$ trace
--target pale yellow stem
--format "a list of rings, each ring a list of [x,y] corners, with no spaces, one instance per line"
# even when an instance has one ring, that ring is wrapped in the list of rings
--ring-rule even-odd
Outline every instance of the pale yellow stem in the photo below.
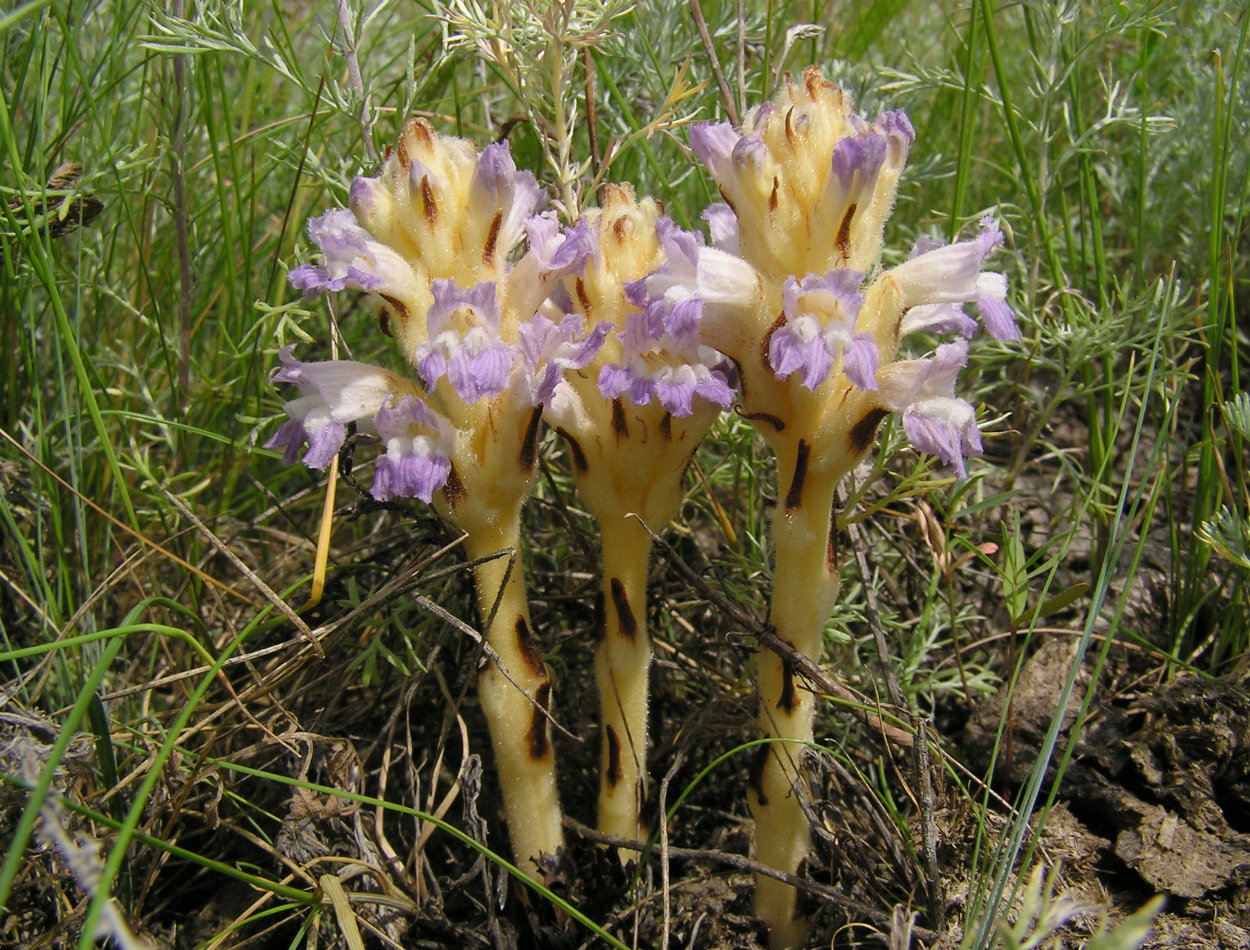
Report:
[[[769,616],[778,636],[801,653],[819,662],[825,623],[835,603],[839,582],[831,535],[834,491],[845,470],[818,462],[801,442],[776,444],[781,499],[774,516],[775,578]],[[774,652],[761,651],[758,670],[762,727],[766,736],[787,740],[770,744],[753,781],[749,800],[756,823],[756,857],[762,864],[800,876],[811,845],[809,822],[801,807],[798,790],[802,782],[803,743],[813,740],[814,694],[801,688],[794,674]],[[756,914],[768,924],[772,950],[803,946],[809,922],[798,906],[796,889],[768,877],[756,877]]]
[[[646,591],[648,562],[651,545],[650,536],[637,517],[626,517],[623,513],[600,520],[603,550],[603,635],[596,649],[596,676],[603,714],[598,827],[606,833],[636,840],[646,837],[639,818],[645,795],[650,647],[646,623]]]
[[[507,554],[479,564],[475,569],[478,600],[488,642],[498,656],[499,665],[489,661],[478,675],[480,703],[489,726],[513,853],[518,866],[533,878],[540,878],[536,857],[556,854],[563,845],[561,813],[556,786],[549,722],[545,714],[551,703],[551,681],[532,633],[519,550],[519,505],[514,515],[469,531],[465,544],[469,558],[477,559],[508,551],[517,552],[511,560]]]

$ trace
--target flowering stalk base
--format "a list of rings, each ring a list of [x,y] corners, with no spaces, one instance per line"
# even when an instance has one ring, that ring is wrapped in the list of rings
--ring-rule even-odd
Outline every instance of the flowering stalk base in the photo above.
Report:
[[[846,470],[816,465],[802,440],[775,445],[785,493],[774,515],[773,536],[776,553],[774,586],[769,618],[778,636],[799,652],[818,662],[821,652],[824,626],[836,599],[839,581],[835,558],[833,512],[834,491]],[[812,742],[815,699],[811,693],[800,689],[792,670],[772,651],[760,652],[758,676],[761,701],[761,725],[767,737],[782,740],[768,745],[751,783],[749,801],[756,824],[756,859],[766,865],[800,877],[810,848],[810,829],[799,798],[803,780],[803,743]],[[768,924],[772,950],[803,946],[809,920],[798,906],[796,889],[775,879],[757,876],[755,914]]]
[[[489,728],[501,786],[513,854],[519,867],[533,879],[541,879],[536,859],[542,855],[555,855],[563,845],[561,811],[556,788],[554,756],[546,714],[551,702],[551,680],[532,633],[522,567],[499,552],[519,551],[519,505],[515,517],[470,531],[465,543],[470,559],[497,556],[474,567],[481,616],[489,621],[485,638],[498,657],[498,662],[487,661],[478,675],[479,700]]]
[[[598,826],[600,831],[634,840],[644,839],[647,834],[640,822],[640,810],[645,796],[650,648],[646,620],[646,590],[648,561],[651,547],[650,536],[637,518],[622,515],[600,521],[603,542],[603,630],[596,650],[595,669],[603,716]]]

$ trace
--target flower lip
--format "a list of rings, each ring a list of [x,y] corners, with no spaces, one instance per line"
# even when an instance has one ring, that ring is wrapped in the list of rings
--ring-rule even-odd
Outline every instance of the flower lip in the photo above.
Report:
[[[997,340],[1014,340],[1020,337],[1012,311],[1005,301],[1007,287],[1005,275],[981,271],[984,260],[991,251],[1003,242],[1003,234],[988,216],[981,220],[981,231],[975,239],[944,245],[930,238],[920,238],[906,261],[889,271],[902,292],[903,309],[976,303],[986,328]],[[924,310],[915,318],[904,321],[904,333],[919,329],[937,329],[943,321],[951,329],[964,330],[964,325],[957,315],[963,312],[946,309],[937,311]]]
[[[494,397],[508,388],[517,353],[516,347],[504,342],[500,336],[500,309],[494,282],[482,282],[467,290],[459,287],[454,280],[440,278],[431,282],[430,290],[434,300],[427,314],[428,339],[415,348],[413,360],[427,386],[433,388],[444,375],[460,399],[471,404],[483,397]]]
[[[801,372],[803,386],[813,391],[827,379],[836,359],[841,355],[843,375],[860,390],[877,389],[875,377],[879,357],[875,340],[870,333],[854,330],[865,297],[859,290],[864,274],[845,268],[836,268],[823,275],[811,274],[799,280],[788,278],[783,289],[783,309],[787,322],[773,333],[769,341],[769,361],[778,379],[785,379],[796,372]]]
[[[694,396],[726,409],[733,401],[733,370],[728,360],[716,351],[700,344],[698,327],[702,304],[697,298],[680,301],[670,310],[663,299],[651,299],[645,309],[626,314],[624,329],[617,333],[624,350],[621,362],[602,366],[598,380],[599,393],[606,399],[625,397],[637,406],[648,405],[653,399],[674,416],[690,416],[694,411]]]
[[[899,159],[905,158],[908,151],[915,140],[916,135],[914,127],[904,110],[890,110],[881,113],[877,118],[874,125],[886,138],[892,147],[900,151]]]
[[[729,122],[706,122],[692,125],[689,132],[690,147],[696,156],[718,183],[724,184],[727,176],[732,173],[732,152],[741,137]]]
[[[554,211],[528,216],[523,223],[529,240],[530,250],[535,257],[540,271],[559,277],[581,270],[588,258],[599,252],[599,246],[595,234],[583,217],[570,229],[561,231]]]
[[[843,138],[834,147],[831,160],[832,171],[841,184],[849,202],[857,202],[861,193],[870,192],[886,158],[887,142],[883,135],[870,132],[865,134]],[[854,187],[858,175],[858,188]]]
[[[558,325],[539,313],[519,327],[519,346],[529,385],[531,405],[547,404],[552,398],[567,369],[582,369],[592,361],[601,348],[612,326],[608,321],[600,322],[579,340],[584,324],[583,318],[577,314],[567,314]]]
[[[436,413],[417,397],[405,397],[396,407],[381,407],[376,416],[377,431],[386,444],[386,453],[377,460],[371,493],[376,500],[385,501],[401,497],[416,497],[429,504],[434,493],[445,485],[451,472],[450,454],[454,445],[454,430],[449,422]]]
[[[283,365],[271,375],[275,383],[294,383],[300,388],[301,396],[284,404],[289,419],[265,444],[266,448],[284,447],[283,459],[288,463],[294,462],[306,441],[309,447],[302,459],[311,468],[322,469],[328,466],[345,440],[347,423],[359,422],[366,431],[373,431],[373,418],[381,408],[396,399],[415,394],[415,387],[402,378],[371,365],[345,360],[306,362],[294,359],[292,345],[283,348],[278,355]]]
[[[415,276],[411,266],[392,248],[374,239],[370,233],[360,226],[350,210],[336,209],[309,220],[307,230],[309,237],[323,253],[322,265],[305,264],[292,270],[287,277],[290,283],[310,299],[319,293],[353,288],[370,292],[389,293],[408,298],[415,283]]]
[[[964,457],[981,454],[982,448],[974,407],[954,395],[954,384],[959,371],[967,361],[968,344],[961,339],[939,346],[931,357],[894,363],[882,369],[879,375],[882,406],[903,415],[904,428],[916,449],[936,455],[954,468],[961,479],[967,476]]]

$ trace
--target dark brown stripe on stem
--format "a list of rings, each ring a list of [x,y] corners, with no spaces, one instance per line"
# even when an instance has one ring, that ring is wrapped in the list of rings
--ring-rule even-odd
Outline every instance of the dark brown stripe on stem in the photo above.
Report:
[[[503,215],[502,211],[498,211],[493,218],[488,233],[484,247],[483,254],[483,262],[489,265],[493,263],[495,253],[499,235],[501,230]]]
[[[551,686],[547,681],[536,688],[534,692],[534,699],[539,708],[533,708],[531,725],[526,736],[529,755],[535,761],[543,759],[550,752],[550,744],[547,731],[547,719],[543,712],[549,709]]]
[[[857,204],[851,203],[848,208],[840,224],[836,239],[836,243],[843,261],[850,258],[850,231],[853,217],[857,209]]]
[[[409,318],[407,307],[397,298],[382,294],[382,298],[390,309],[399,319],[401,329],[407,326]],[[386,336],[391,336],[389,318],[385,310],[380,310],[379,315],[379,323],[382,331]]]
[[[775,415],[765,412],[745,413],[744,418],[753,423],[760,422],[766,423],[778,432],[784,430],[785,426],[785,422]]]
[[[628,423],[623,409],[623,405],[619,397],[612,400],[612,424],[614,432],[620,439],[628,438],[629,432]]]
[[[672,441],[672,413],[666,411],[661,420],[660,427],[660,435],[664,441]]]
[[[836,574],[838,570],[837,512],[836,504],[831,508],[830,519],[830,524],[826,550],[826,568],[830,574]]]
[[[424,216],[427,222],[431,227],[435,225],[438,217],[438,210],[433,190],[430,184],[428,176],[423,176],[421,182],[421,187]]]
[[[768,762],[770,751],[769,745],[765,744],[757,747],[750,769],[748,780],[749,787],[756,795],[761,806],[767,806],[769,801],[763,790],[763,775]]]
[[[852,450],[855,454],[859,454],[867,450],[872,443],[878,426],[888,413],[885,409],[875,408],[866,413],[851,429],[849,435]]]
[[[613,577],[610,582],[611,598],[618,617],[619,626],[622,634],[632,641],[637,636],[637,622],[629,601],[624,585],[619,578]]]
[[[541,405],[532,409],[525,434],[522,443],[519,459],[520,466],[523,472],[527,474],[531,473],[535,468],[537,455],[537,444],[539,428],[541,420]]]
[[[794,682],[794,664],[788,660],[782,660],[782,674],[783,680],[781,694],[775,707],[788,715],[792,714],[799,704],[799,698]]]
[[[578,301],[583,311],[586,315],[590,315],[592,308],[592,304],[585,287],[583,279],[580,277],[576,279],[575,288]]]
[[[610,788],[614,788],[623,777],[623,770],[621,764],[621,748],[620,741],[613,726],[607,725],[605,729],[605,739],[607,755],[607,764],[604,774],[604,779]]]
[[[556,427],[556,432],[568,443],[576,473],[583,474],[588,470],[588,463],[585,454],[576,439],[569,433],[560,427]]]
[[[540,678],[546,677],[547,673],[545,665],[526,620],[518,616],[515,627],[518,647],[527,666],[534,676]]]
[[[785,500],[785,507],[787,511],[793,511],[800,507],[808,467],[810,452],[810,444],[804,439],[800,439],[796,455],[795,468]]]
[[[770,214],[774,213],[778,206],[778,200],[779,182],[778,178],[774,176],[768,203],[768,210]]]
[[[771,358],[770,354],[771,340],[773,336],[786,322],[786,315],[783,310],[776,318],[764,335],[761,340],[759,352],[762,364],[767,367],[771,367]],[[743,374],[739,373],[740,378]]]
[[[466,496],[466,490],[453,464],[451,468],[446,482],[443,488],[444,495],[450,507],[454,509],[458,504]]]

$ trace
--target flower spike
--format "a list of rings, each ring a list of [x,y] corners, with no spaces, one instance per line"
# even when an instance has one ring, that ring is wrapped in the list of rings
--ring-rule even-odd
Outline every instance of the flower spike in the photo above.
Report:
[[[291,460],[306,441],[309,464],[328,465],[353,420],[386,446],[376,463],[372,492],[380,501],[409,496],[433,503],[466,534],[465,551],[474,562],[478,600],[496,659],[479,672],[479,696],[491,733],[512,845],[519,867],[538,878],[540,858],[560,851],[563,836],[548,718],[553,688],[532,633],[522,567],[511,563],[520,546],[520,512],[535,480],[541,407],[560,400],[567,374],[587,366],[607,338],[608,326],[570,318],[554,323],[549,298],[562,278],[581,271],[592,249],[585,228],[561,229],[553,215],[537,214],[542,194],[532,173],[517,170],[505,141],[479,150],[469,141],[438,135],[424,118],[408,122],[378,176],[354,180],[347,209],[328,212],[308,224],[323,259],[292,271],[290,282],[309,295],[348,289],[363,290],[380,307],[405,359],[412,363],[424,387],[391,375],[363,374],[345,363],[287,367],[276,378],[300,383],[305,395],[287,406],[291,419],[270,442]]]
[[[973,302],[991,335],[1008,341],[1017,335],[1002,275],[981,269],[1003,235],[987,218],[977,239],[946,246],[923,240],[906,263],[878,272],[884,223],[916,132],[903,112],[884,112],[872,124],[852,112],[848,97],[813,69],[746,116],[739,130],[725,123],[693,126],[689,142],[726,199],[706,212],[713,246],[676,234],[666,237],[666,263],[645,278],[631,296],[639,306],[663,305],[671,313],[698,301],[702,341],[726,354],[741,376],[741,410],[776,454],[780,497],[773,523],[775,567],[769,619],[781,637],[805,656],[819,658],[824,626],[838,594],[838,568],[830,540],[836,533],[833,508],[837,485],[871,447],[880,420],[893,410],[917,448],[934,453],[965,476],[965,458],[981,451],[973,406],[955,396],[954,381],[968,351],[964,340],[941,345],[930,358],[898,361],[900,341],[917,331],[970,335],[977,325],[962,308]],[[760,721],[765,734],[783,741],[767,746],[748,797],[756,820],[756,860],[791,874],[800,874],[810,845],[799,746],[811,740],[815,703],[778,657],[766,651],[759,656]],[[756,912],[768,925],[773,949],[802,946],[808,926],[792,887],[761,875],[757,880]]]

